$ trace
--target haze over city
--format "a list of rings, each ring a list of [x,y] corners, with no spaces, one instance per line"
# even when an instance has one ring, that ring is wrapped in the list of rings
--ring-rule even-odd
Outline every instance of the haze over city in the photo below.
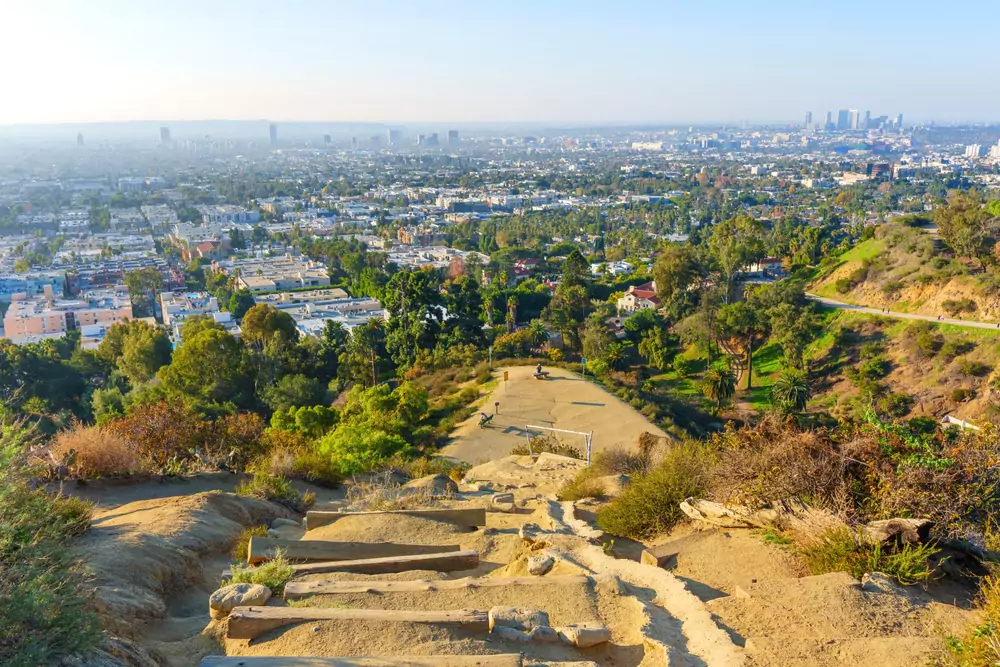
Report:
[[[803,109],[876,108],[891,113],[905,109],[912,120],[977,121],[996,119],[1000,92],[982,77],[1000,62],[991,40],[975,37],[975,26],[996,24],[1000,8],[995,2],[966,2],[946,13],[936,1],[806,3],[802,2],[554,2],[422,2],[222,1],[130,2],[110,0],[5,0],[0,7],[5,36],[0,45],[1,125],[144,120],[257,119],[289,121],[644,123],[648,122],[778,122],[798,119]]]

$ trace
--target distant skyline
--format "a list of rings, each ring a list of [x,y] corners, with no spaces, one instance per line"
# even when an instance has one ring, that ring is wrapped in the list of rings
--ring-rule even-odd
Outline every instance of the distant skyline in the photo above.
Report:
[[[377,123],[537,123],[542,124],[800,122],[807,110],[818,120],[841,108],[871,110],[874,116],[903,114],[908,123],[933,119],[941,123],[1000,120],[1000,92],[987,75],[1000,67],[1000,55],[982,29],[1000,20],[1000,3],[987,0],[947,4],[918,0],[750,3],[738,0],[668,1],[528,0],[286,0],[0,0],[0,91],[0,125],[221,119]]]

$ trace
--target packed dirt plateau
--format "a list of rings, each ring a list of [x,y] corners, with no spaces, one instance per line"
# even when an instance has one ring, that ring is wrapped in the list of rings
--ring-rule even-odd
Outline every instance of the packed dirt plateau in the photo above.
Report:
[[[904,587],[874,577],[863,584],[842,573],[806,577],[794,555],[747,529],[718,529],[690,523],[655,542],[673,555],[662,567],[640,561],[641,544],[607,538],[591,524],[597,501],[557,502],[553,491],[579,471],[584,462],[549,454],[508,457],[471,469],[457,492],[425,501],[430,513],[312,514],[308,532],[299,517],[276,505],[215,491],[130,502],[101,510],[79,551],[92,573],[98,606],[115,641],[113,664],[180,667],[197,665],[206,656],[241,656],[229,664],[208,658],[204,665],[256,665],[252,659],[271,656],[382,657],[384,661],[296,662],[281,660],[260,665],[409,665],[509,667],[515,665],[702,666],[857,665],[874,667],[924,665],[939,649],[942,637],[970,620],[972,613],[945,590]],[[209,597],[219,586],[234,542],[244,525],[272,524],[271,537],[297,543],[299,551],[349,543],[361,553],[417,545],[436,553],[374,561],[303,561],[292,582],[265,602],[210,615]],[[344,512],[356,510],[330,495],[317,509]]]

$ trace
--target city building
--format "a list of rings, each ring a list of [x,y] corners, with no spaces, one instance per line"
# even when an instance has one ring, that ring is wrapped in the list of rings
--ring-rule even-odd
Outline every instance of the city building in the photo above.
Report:
[[[838,112],[836,127],[836,129],[841,130],[845,130],[850,128],[850,114],[849,110],[845,109],[840,109]]]
[[[811,111],[806,111],[805,116],[804,127],[808,128],[812,125],[813,121],[813,115]]]
[[[320,336],[328,321],[340,322],[348,331],[373,319],[387,319],[387,314],[379,300],[368,298],[351,298],[344,290],[336,289],[316,290],[304,292],[287,292],[255,296],[256,304],[268,304],[291,316],[301,334],[307,336]]]
[[[973,159],[982,157],[983,153],[983,149],[982,145],[978,144],[972,144],[965,147],[964,156],[968,158],[973,158]]]
[[[46,286],[42,294],[29,297],[26,293],[15,295],[3,319],[4,337],[17,344],[24,344],[48,338],[61,337],[67,332],[88,326],[97,325],[108,327],[117,322],[132,320],[133,314],[128,289],[123,284],[107,288],[87,291],[75,298],[57,297],[50,286]]]
[[[220,261],[212,263],[215,269],[236,277],[237,286],[255,293],[273,292],[304,288],[330,286],[330,279],[324,263],[285,255],[279,258],[256,258]]]
[[[62,295],[66,290],[66,270],[36,270],[23,273],[0,273],[0,302],[12,302],[14,294],[21,294],[31,297],[43,293],[48,287],[53,294]]]
[[[160,141],[161,145],[166,146],[171,144],[171,138],[170,131],[169,127],[160,127],[159,131],[160,135]]]
[[[389,146],[394,146],[398,145],[401,139],[402,134],[400,130],[387,129],[387,141]]]
[[[459,134],[457,130],[448,130],[448,146],[453,148],[459,146]]]
[[[849,129],[855,130],[860,129],[860,116],[859,111],[855,109],[848,110],[848,121]]]
[[[271,147],[276,147],[278,139],[277,126],[274,122],[269,125],[269,141]]]
[[[171,326],[193,315],[214,315],[220,312],[219,304],[216,297],[206,292],[173,291],[161,292],[159,297],[164,325]]]

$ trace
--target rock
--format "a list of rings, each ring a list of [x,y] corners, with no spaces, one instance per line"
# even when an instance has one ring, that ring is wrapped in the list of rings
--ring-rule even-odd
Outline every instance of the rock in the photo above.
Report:
[[[301,522],[283,518],[275,518],[271,524],[271,528],[277,529],[284,526],[293,527],[301,527]]]
[[[495,510],[507,513],[513,513],[516,507],[513,493],[499,493],[493,495],[491,498],[491,508]]]
[[[491,630],[491,634],[504,641],[510,641],[524,643],[528,643],[532,640],[530,634],[514,628],[503,626],[496,626]]]
[[[460,491],[463,492],[474,493],[479,492],[483,490],[483,484],[479,483],[468,483],[460,485]]]
[[[497,528],[488,526],[487,527],[483,527],[481,531],[483,535],[494,535],[498,533]]]
[[[529,631],[534,628],[549,625],[548,615],[543,611],[535,609],[506,606],[495,606],[488,611],[489,626],[491,631],[498,627],[512,628],[521,631]]]
[[[618,576],[610,573],[603,573],[594,578],[597,591],[608,593],[617,596],[625,595],[626,591],[624,584]]]
[[[928,519],[896,518],[892,519],[873,521],[866,525],[862,529],[867,538],[881,544],[892,544],[898,546],[909,544],[919,544],[926,543],[929,538],[934,522]]]
[[[210,611],[213,618],[218,619],[224,617],[236,607],[247,606],[257,606],[264,605],[271,596],[271,591],[268,587],[258,584],[240,583],[223,587],[212,593],[209,600]]]
[[[540,576],[549,572],[554,565],[555,560],[551,555],[543,554],[530,556],[527,561],[527,569],[530,575]]]
[[[612,632],[604,625],[596,621],[592,621],[554,628],[558,635],[565,643],[581,648],[586,648],[610,641]]]
[[[917,586],[905,586],[899,583],[897,579],[893,577],[880,572],[870,572],[862,576],[861,583],[861,590],[868,593],[887,594],[896,595],[904,597],[912,601],[920,601],[923,597],[923,591]]]
[[[559,635],[555,629],[546,625],[547,626],[538,626],[534,628],[528,633],[531,641],[539,643],[552,643],[560,641]]]
[[[543,532],[538,524],[529,522],[522,525],[518,534],[521,539],[525,541],[532,542],[536,541],[541,533]]]
[[[406,483],[402,486],[404,493],[425,493],[434,496],[447,496],[458,492],[459,489],[457,484],[445,474],[439,474],[422,477]]]
[[[267,536],[273,538],[281,538],[283,537],[279,529],[269,528],[267,531]]]

